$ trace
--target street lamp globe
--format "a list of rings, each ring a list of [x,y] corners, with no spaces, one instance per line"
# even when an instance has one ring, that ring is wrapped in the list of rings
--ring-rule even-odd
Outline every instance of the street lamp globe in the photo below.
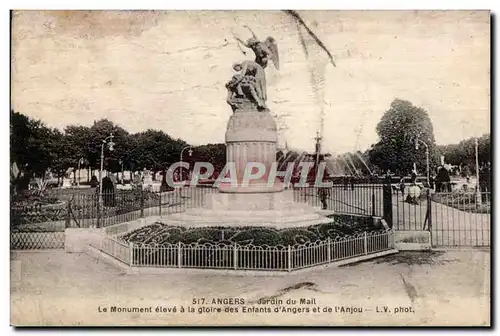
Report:
[[[188,151],[189,156],[191,157],[193,152],[193,151],[194,150],[190,149]]]
[[[115,143],[111,141],[108,143],[109,149],[109,151],[113,151],[114,149],[114,147]]]

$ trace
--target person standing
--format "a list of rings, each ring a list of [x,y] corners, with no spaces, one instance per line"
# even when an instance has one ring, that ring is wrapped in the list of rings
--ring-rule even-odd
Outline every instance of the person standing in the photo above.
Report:
[[[404,200],[404,196],[405,186],[404,179],[403,177],[400,181],[400,190],[403,198]]]
[[[329,188],[325,187],[320,187],[318,190],[318,195],[320,199],[322,205],[322,209],[325,210],[327,209],[327,199],[330,195],[330,191]]]

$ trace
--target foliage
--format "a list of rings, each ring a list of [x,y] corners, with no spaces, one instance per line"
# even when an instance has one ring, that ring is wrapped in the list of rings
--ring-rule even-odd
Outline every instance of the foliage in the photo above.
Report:
[[[170,164],[179,161],[181,150],[188,144],[182,140],[172,138],[163,131],[151,130],[134,134],[130,134],[121,127],[106,119],[95,121],[91,127],[79,125],[68,125],[63,132],[46,126],[39,120],[35,120],[17,112],[11,111],[11,125],[10,129],[11,147],[11,164],[15,162],[20,171],[16,176],[12,176],[14,181],[25,175],[27,182],[34,175],[43,177],[49,169],[59,177],[63,177],[69,168],[85,168],[100,169],[101,149],[104,141],[112,132],[115,145],[112,152],[106,144],[104,150],[104,169],[114,172],[125,170],[139,171],[147,168],[155,172],[166,170]],[[203,158],[210,162],[225,163],[225,144],[212,145],[200,146],[198,152],[203,154]]]
[[[112,152],[109,148],[109,146],[104,145],[104,154],[105,160],[103,164],[105,169],[115,172],[119,171],[119,166],[118,161],[131,149],[127,147],[128,134],[125,130],[106,119],[98,120],[89,128],[89,135],[87,143],[87,159],[91,168],[96,169],[100,169],[100,159],[103,142],[112,132],[113,136],[112,140],[115,145]]]
[[[329,238],[334,240],[340,238],[354,235],[369,231],[377,231],[379,230],[368,226],[362,221],[347,217],[334,216],[331,223],[317,225],[301,228],[295,228],[277,229],[266,227],[208,227],[187,229],[183,227],[171,226],[159,222],[133,231],[122,236],[123,240],[137,244],[148,244],[152,243],[161,244],[170,244],[181,242],[186,244],[197,243],[207,243],[232,244],[246,245],[251,244],[257,246],[283,246],[301,244],[323,240]]]
[[[430,165],[433,166],[437,163],[437,154],[432,123],[427,112],[422,108],[413,105],[408,101],[396,99],[391,103],[390,109],[386,112],[377,126],[376,130],[380,139],[378,143],[372,145],[369,155],[371,163],[377,166],[383,171],[389,170],[394,173],[405,175],[411,172],[413,167],[413,163],[417,163],[417,170],[422,171],[426,170],[425,146],[420,143],[418,151],[415,147],[415,142],[417,138],[427,144],[429,148],[429,155]]]
[[[85,126],[75,125],[68,125],[64,130],[64,137],[66,141],[66,145],[69,151],[69,157],[72,163],[72,168],[78,168],[78,160],[84,159],[83,165],[81,163],[81,168],[87,167],[90,153],[89,143],[91,134],[90,133],[90,128]]]
[[[58,134],[52,129],[44,125],[41,121],[30,118],[17,112],[11,111],[10,139],[11,155],[11,165],[15,161],[20,171],[18,175],[23,174],[30,177],[34,174],[38,176],[43,176],[47,170],[51,165],[53,160],[56,155],[54,152],[58,138]]]
[[[457,144],[452,144],[440,146],[438,148],[439,154],[444,156],[445,162],[454,165],[460,166],[466,175],[471,175],[476,173],[476,155],[475,146],[476,138],[472,138],[466,139]],[[491,161],[491,137],[489,133],[478,138],[478,157],[479,165],[481,166]]]
[[[54,130],[52,134],[51,152],[52,158],[50,166],[51,171],[54,172],[57,177],[63,177],[66,173],[69,168],[75,167],[75,161],[77,164],[78,160],[73,158],[73,147],[68,138],[62,133],[58,130]]]
[[[186,157],[185,161],[190,163],[191,169],[194,165],[194,162],[207,162],[211,163],[214,167],[214,171],[220,172],[224,167],[226,163],[226,146],[223,142],[218,144],[209,144],[193,147],[193,152],[192,157]]]
[[[187,144],[185,142],[179,139],[174,139],[162,131],[148,129],[147,131],[139,133],[133,135],[134,140],[129,143],[134,146],[131,150],[133,161],[133,165],[136,170],[148,169],[154,172],[158,172],[167,169],[170,164],[179,161],[181,149]]]

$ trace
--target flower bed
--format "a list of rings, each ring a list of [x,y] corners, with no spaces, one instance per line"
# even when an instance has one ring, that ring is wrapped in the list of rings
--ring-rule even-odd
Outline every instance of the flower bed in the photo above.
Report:
[[[152,192],[128,191],[124,191],[120,192],[116,192],[114,199],[114,206],[103,206],[101,214],[101,218],[110,217],[129,213],[141,210],[141,208],[147,208],[155,206],[159,204],[159,198],[158,194]],[[99,199],[97,194],[92,195],[78,196],[71,200],[71,209],[76,218],[81,219],[89,219],[98,217],[99,207]],[[142,197],[144,201],[140,201]]]
[[[62,203],[58,197],[36,193],[28,192],[24,192],[12,197],[11,203],[13,208],[21,209],[22,208],[27,207],[44,206],[57,205]]]
[[[195,268],[274,271],[290,271],[352,258],[363,257],[392,251],[394,247],[394,234],[390,229],[377,228],[373,218],[338,214],[330,216],[332,221],[326,224],[314,225],[303,228],[294,228],[278,229],[262,227],[216,227],[188,228],[167,225],[159,222],[125,233],[109,234],[103,238],[102,242],[94,247],[131,267],[144,268]]]
[[[66,211],[66,203],[55,197],[49,197],[40,195],[24,194],[13,199],[11,205],[11,229],[21,225],[48,222],[54,222],[64,220]]]

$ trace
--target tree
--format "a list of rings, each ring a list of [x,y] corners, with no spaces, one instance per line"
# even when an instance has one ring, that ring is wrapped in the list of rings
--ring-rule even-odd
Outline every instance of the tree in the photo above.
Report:
[[[69,148],[68,155],[72,162],[71,168],[72,167],[77,169],[79,160],[83,158],[85,162],[89,162],[90,151],[89,144],[91,136],[91,131],[89,127],[78,125],[68,125],[64,130],[66,143]]]
[[[123,165],[124,170],[129,170],[130,172],[139,170],[139,163],[138,159],[135,155],[135,150],[138,145],[137,137],[133,134],[128,134],[124,139],[122,146],[125,151],[121,158]]]
[[[127,145],[129,142],[129,133],[105,118],[94,123],[89,129],[90,133],[87,142],[87,158],[90,166],[94,169],[100,169],[100,162],[101,148],[103,141],[113,132],[113,141],[115,144],[113,152],[109,150],[108,146],[105,146],[104,151],[105,159],[103,164],[105,169],[115,172],[119,171],[121,167],[118,161],[127,154],[130,149]]]
[[[208,162],[212,164],[214,168],[214,170],[220,172],[224,167],[226,163],[226,146],[223,142],[218,144],[209,144],[198,146],[193,148],[193,157],[188,161],[193,162]]]
[[[461,141],[457,144],[451,144],[440,146],[438,148],[439,153],[444,156],[445,162],[450,164],[459,166],[465,175],[474,174],[476,173],[476,152],[475,148],[476,140],[475,136]],[[491,161],[491,139],[490,134],[485,134],[478,139],[478,153],[479,165],[481,166]]]
[[[414,106],[408,101],[396,99],[391,104],[390,109],[386,112],[377,126],[376,130],[380,139],[379,142],[373,145],[369,153],[370,162],[377,166],[383,171],[391,170],[391,172],[403,175],[409,173],[412,169],[415,162],[417,166],[417,170],[422,171],[426,171],[425,145],[419,144],[418,151],[415,147],[415,141],[418,139],[426,143],[429,148],[429,158],[431,167],[437,163],[437,154],[432,123],[427,112],[422,108]]]
[[[166,170],[170,164],[179,161],[180,153],[183,147],[188,144],[180,139],[174,139],[164,132],[150,129],[146,131],[132,135],[135,140],[131,142],[131,146],[136,146],[131,151],[135,169],[140,170],[145,168],[151,170],[155,174],[160,171]]]
[[[48,141],[49,143],[49,150],[50,162],[49,167],[55,174],[58,179],[64,177],[69,168],[74,168],[77,163],[72,157],[74,149],[72,147],[68,137],[57,129],[53,129],[50,133]]]

